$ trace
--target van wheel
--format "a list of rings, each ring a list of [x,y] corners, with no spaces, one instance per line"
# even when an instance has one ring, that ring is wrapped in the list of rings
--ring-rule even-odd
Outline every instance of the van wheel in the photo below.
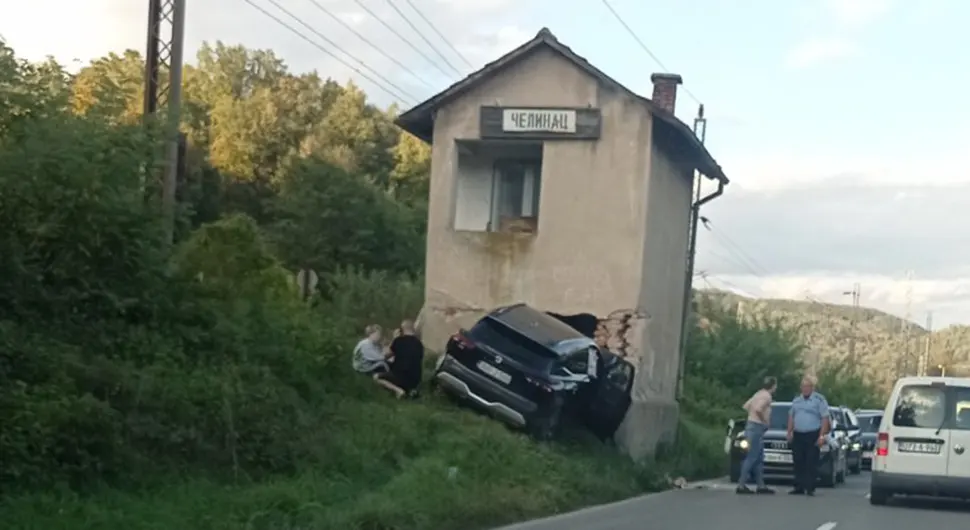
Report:
[[[883,506],[887,504],[891,494],[883,490],[871,489],[869,497],[870,504],[876,506]]]

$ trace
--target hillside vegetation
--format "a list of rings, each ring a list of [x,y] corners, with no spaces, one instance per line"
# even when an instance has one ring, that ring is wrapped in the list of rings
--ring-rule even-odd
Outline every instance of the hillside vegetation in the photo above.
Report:
[[[176,242],[167,241],[159,205],[160,125],[139,116],[141,60],[135,52],[104,57],[71,76],[54,62],[28,64],[0,45],[0,328],[0,519],[5,529],[81,530],[202,529],[470,530],[548,514],[668,487],[670,476],[705,477],[723,473],[722,426],[766,374],[779,376],[789,392],[803,369],[797,337],[777,323],[738,321],[729,311],[707,306],[691,337],[684,411],[676,445],[661,448],[655,458],[635,463],[579,431],[554,444],[541,444],[426,392],[418,401],[396,401],[350,370],[350,351],[366,323],[390,326],[417,313],[421,304],[428,147],[390,125],[395,110],[374,108],[357,87],[290,71],[270,52],[218,45],[202,47],[195,65],[186,69],[186,110],[182,127],[189,141],[187,171],[179,189]],[[834,365],[826,390],[861,405],[872,394],[853,371]],[[309,304],[299,298],[292,276],[303,266],[315,269],[322,279]]]
[[[805,345],[804,360],[808,367],[820,366],[831,360],[844,361],[848,359],[851,338],[855,337],[855,350],[860,369],[869,381],[882,389],[891,386],[898,374],[912,375],[916,373],[918,356],[925,352],[929,339],[930,367],[929,373],[940,373],[939,365],[945,367],[948,374],[970,375],[970,326],[952,326],[930,333],[922,326],[876,309],[864,307],[856,308],[849,305],[827,304],[808,301],[776,299],[754,299],[723,291],[703,290],[696,296],[708,299],[709,303],[733,312],[741,311],[746,318],[767,318],[781,322],[795,332],[799,340]]]

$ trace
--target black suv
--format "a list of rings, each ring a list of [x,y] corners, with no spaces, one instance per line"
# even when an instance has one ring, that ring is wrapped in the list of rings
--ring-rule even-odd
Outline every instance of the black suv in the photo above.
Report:
[[[439,358],[432,381],[446,393],[459,398],[513,426],[525,429],[536,438],[546,440],[555,436],[565,416],[579,420],[603,440],[612,437],[630,406],[635,367],[627,361],[597,347],[594,341],[554,316],[521,303],[493,310],[468,330],[461,330],[449,339],[445,353]]]
[[[794,470],[791,450],[787,438],[788,417],[791,406],[791,402],[774,402],[771,407],[770,423],[763,440],[765,450],[764,475],[767,480],[789,480],[793,478]],[[833,430],[828,436],[826,443],[821,450],[818,471],[818,482],[825,487],[833,487],[837,484],[844,482],[847,473],[846,464],[846,452]],[[744,435],[746,420],[733,420],[728,423],[727,435],[724,448],[729,457],[729,473],[731,482],[738,482],[740,478],[741,465],[750,448],[749,442]]]
[[[852,410],[844,406],[830,406],[830,413],[832,424],[832,429],[836,437],[842,445],[845,452],[848,470],[852,475],[861,473],[863,465],[861,438],[862,434],[858,418]]]
[[[879,429],[883,416],[883,411],[873,412],[869,412],[865,411],[857,413],[861,433],[859,442],[860,442],[862,453],[862,468],[868,470],[872,470],[872,462],[878,435]]]

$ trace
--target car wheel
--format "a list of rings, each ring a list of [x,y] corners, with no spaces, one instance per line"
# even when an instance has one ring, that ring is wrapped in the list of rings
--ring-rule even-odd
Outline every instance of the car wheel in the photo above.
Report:
[[[838,473],[837,466],[833,460],[830,465],[821,481],[821,486],[828,488],[832,488],[836,486]]]
[[[883,506],[887,504],[891,494],[883,490],[871,489],[869,497],[870,504],[876,506]]]
[[[546,414],[534,416],[529,425],[529,430],[532,437],[539,441],[550,441],[556,438],[559,432],[561,424],[562,402],[557,401]]]

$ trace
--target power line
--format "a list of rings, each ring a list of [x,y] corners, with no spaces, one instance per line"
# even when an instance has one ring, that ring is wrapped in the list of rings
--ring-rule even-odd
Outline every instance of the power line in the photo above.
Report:
[[[407,3],[418,15],[438,36],[452,51],[468,65],[468,67],[474,69],[473,64],[451,43],[423,13],[414,3],[412,0],[405,0]]]
[[[669,72],[669,69],[663,63],[656,54],[653,53],[650,49],[636,33],[626,22],[611,4],[608,0],[601,0],[617,21],[624,27],[627,32],[652,59],[660,66],[662,70]],[[701,102],[685,85],[682,90],[697,103],[701,105]]]
[[[270,3],[315,34],[340,52],[354,60],[364,68],[380,79],[388,85],[402,94],[411,99],[410,103],[415,103],[419,101],[418,98],[404,90],[346,50],[301,19],[281,6],[277,0],[268,0]]]
[[[396,100],[407,103],[408,99],[395,92],[395,90],[407,94],[393,83],[387,80],[375,72],[376,77],[383,79],[391,88],[380,82],[321,45],[278,17],[257,4],[252,0],[242,0],[286,28],[324,53],[333,58],[365,79]],[[363,63],[325,37],[318,33],[297,17],[283,8],[274,0],[268,0],[275,6],[283,12],[312,31],[346,55],[356,60],[367,70],[372,70]],[[412,96],[412,100],[417,99]]]
[[[420,76],[375,44],[317,0],[309,0],[313,5],[354,34],[365,43],[370,46],[383,56],[427,87],[433,89],[434,87],[429,84],[424,78]]]
[[[380,17],[360,0],[353,0],[357,5],[369,15],[382,25],[386,29],[396,36],[418,54],[448,79],[453,75],[447,72],[434,60],[416,46],[415,44],[405,37],[396,29]]]
[[[456,74],[461,75],[461,71],[453,65],[441,51],[436,47],[434,45],[421,30],[419,30],[416,26],[392,0],[385,0],[388,4],[418,35],[449,67],[453,69]]]

